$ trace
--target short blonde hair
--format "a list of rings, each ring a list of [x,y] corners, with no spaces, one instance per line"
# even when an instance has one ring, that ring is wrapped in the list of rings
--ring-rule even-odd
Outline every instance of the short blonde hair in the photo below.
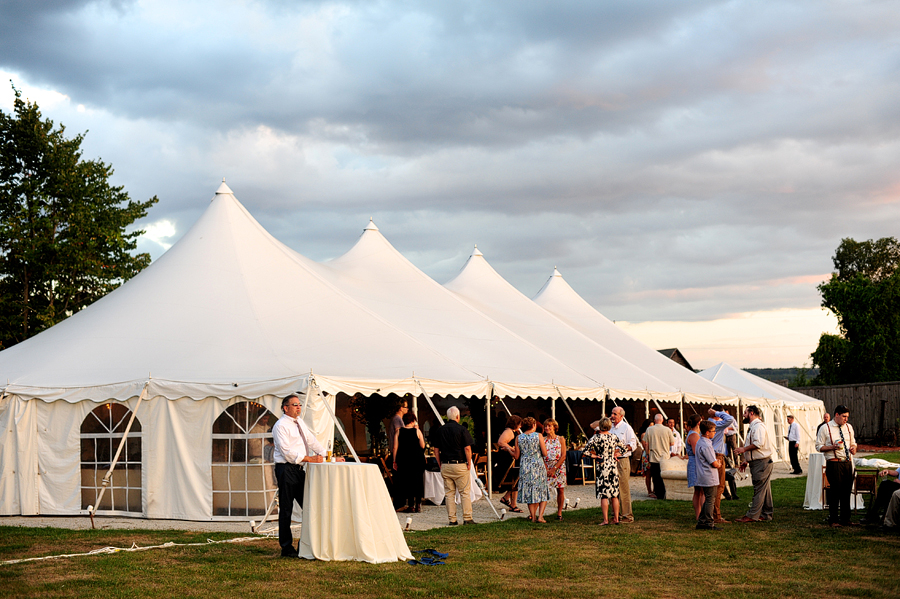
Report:
[[[611,420],[607,417],[603,417],[599,422],[599,431],[604,432],[611,430],[612,426]]]
[[[545,432],[548,427],[552,426],[555,433],[559,433],[559,425],[557,421],[551,418],[549,418],[542,423]]]

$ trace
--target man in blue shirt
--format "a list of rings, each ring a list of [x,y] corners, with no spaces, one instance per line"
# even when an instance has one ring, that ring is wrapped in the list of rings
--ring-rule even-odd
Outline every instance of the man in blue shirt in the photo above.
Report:
[[[722,405],[716,405],[708,410],[708,420],[715,425],[715,432],[712,442],[713,449],[716,455],[719,480],[718,486],[715,492],[713,516],[715,524],[726,523],[729,522],[722,517],[720,510],[721,498],[726,484],[725,459],[726,448],[725,437],[725,430],[734,423],[734,419],[731,415],[724,411]]]

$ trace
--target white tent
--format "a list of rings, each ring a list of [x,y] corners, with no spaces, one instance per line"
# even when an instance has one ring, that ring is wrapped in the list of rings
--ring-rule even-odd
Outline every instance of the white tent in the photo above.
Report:
[[[140,458],[129,467],[120,503],[132,505],[126,512],[150,517],[202,520],[213,517],[214,473],[211,432],[215,421],[232,405],[250,400],[278,416],[281,395],[307,389],[311,373],[323,373],[316,381],[320,390],[369,393],[416,390],[413,372],[424,381],[444,381],[444,389],[461,389],[477,395],[488,392],[482,377],[453,362],[375,315],[336,288],[320,274],[321,267],[291,251],[264,231],[223,184],[205,213],[175,246],[139,275],[83,311],[30,339],[0,353],[0,380],[5,381],[0,406],[0,514],[83,514],[85,485],[96,481],[83,467],[82,444],[97,442],[83,431],[94,409],[113,401],[134,410],[143,390],[146,398],[138,414]],[[331,419],[320,404],[312,403],[304,416],[324,440],[332,437]],[[231,488],[247,482],[229,481]]]
[[[618,327],[578,295],[563,278],[557,269],[534,298],[534,302],[573,328],[607,349],[614,354],[673,386],[684,393],[684,400],[689,402],[734,404],[737,400],[733,391],[702,378],[639,341]],[[669,399],[653,394],[658,399]]]
[[[649,395],[648,388],[660,393],[678,393],[676,388],[618,356],[574,329],[536,304],[501,277],[488,263],[476,248],[459,274],[444,286],[471,306],[534,345],[543,349],[593,381],[595,385],[608,387],[610,396],[617,398],[646,399]]]
[[[461,396],[551,397],[601,399],[611,396],[702,401],[728,401],[732,392],[692,374],[621,332],[570,290],[568,308],[549,283],[537,300],[556,317],[537,309],[508,288],[502,291],[503,307],[491,306],[481,291],[463,285],[476,266],[454,284],[458,295],[434,282],[395,250],[372,223],[347,254],[325,265],[308,260],[271,237],[246,211],[223,182],[207,210],[179,242],[143,272],[91,306],[50,329],[0,354],[0,476],[0,514],[59,515],[83,513],[118,444],[129,409],[136,415],[136,425],[123,449],[122,471],[113,475],[109,513],[159,518],[201,520],[251,515],[271,499],[271,460],[265,457],[266,431],[280,411],[280,398],[290,392],[306,392],[309,405],[303,415],[324,442],[334,434],[328,404],[336,394],[419,393]],[[491,285],[501,299],[502,280],[495,273]]]
[[[733,390],[744,397],[757,397],[766,400],[757,402],[764,413],[763,419],[771,437],[776,440],[776,447],[781,459],[787,459],[787,425],[786,416],[792,413],[801,430],[800,453],[808,455],[815,450],[815,435],[818,424],[822,422],[825,407],[822,401],[784,387],[723,362],[717,365],[700,372],[699,376]]]

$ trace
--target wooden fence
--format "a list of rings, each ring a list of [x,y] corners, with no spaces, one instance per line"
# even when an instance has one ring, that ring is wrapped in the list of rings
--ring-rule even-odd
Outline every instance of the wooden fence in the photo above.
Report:
[[[835,406],[843,404],[850,409],[850,422],[853,426],[856,436],[862,439],[873,439],[883,430],[897,425],[900,418],[900,382],[862,384],[795,388],[794,390],[824,401],[826,410],[833,415]]]

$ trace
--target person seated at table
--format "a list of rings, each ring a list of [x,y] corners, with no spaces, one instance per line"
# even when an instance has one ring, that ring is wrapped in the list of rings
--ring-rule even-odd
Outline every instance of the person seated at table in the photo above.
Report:
[[[898,480],[892,480],[886,479],[881,482],[877,490],[875,499],[866,518],[862,519],[861,523],[867,526],[876,526],[881,524],[884,519],[884,512],[888,506],[894,492],[900,489],[900,467],[896,470],[884,469],[877,474],[880,478],[893,477]]]
[[[407,412],[402,417],[403,426],[396,431],[392,445],[392,453],[394,457],[393,468],[396,472],[394,479],[396,486],[396,495],[400,504],[396,511],[401,512],[410,511],[416,513],[421,512],[421,504],[424,493],[424,475],[426,459],[424,454],[425,442],[424,436],[418,427],[416,415],[412,412]]]
[[[891,494],[889,503],[885,514],[883,526],[880,528],[885,532],[900,532],[900,490],[896,490]]]
[[[504,475],[515,462],[515,440],[521,429],[522,417],[515,415],[510,415],[507,420],[505,429],[500,435],[498,442],[498,452],[496,462],[493,466],[496,481],[498,485]],[[521,509],[517,506],[518,480],[512,480],[510,489],[501,497],[500,502],[509,507],[510,512],[522,513]]]

